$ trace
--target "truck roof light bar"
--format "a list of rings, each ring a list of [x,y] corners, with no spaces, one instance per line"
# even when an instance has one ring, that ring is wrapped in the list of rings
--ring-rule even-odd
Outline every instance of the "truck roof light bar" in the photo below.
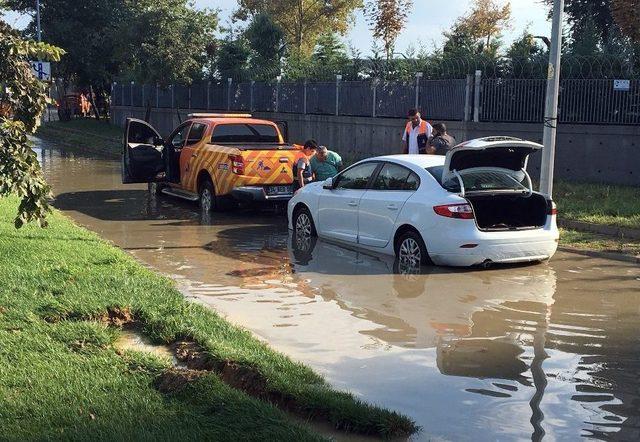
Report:
[[[190,113],[187,118],[252,118],[252,115],[248,113]]]

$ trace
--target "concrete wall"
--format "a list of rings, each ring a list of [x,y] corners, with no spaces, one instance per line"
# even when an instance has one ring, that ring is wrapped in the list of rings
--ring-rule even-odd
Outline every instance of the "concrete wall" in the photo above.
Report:
[[[640,186],[640,126],[616,126],[568,125],[559,125],[556,154],[555,177],[563,180],[597,182]],[[288,121],[290,141],[299,142],[312,138],[338,152],[348,161],[379,155],[400,152],[401,145],[400,141],[405,122],[401,119],[270,113],[253,113],[257,118]],[[491,135],[508,135],[538,142],[542,140],[543,124],[497,123],[476,123],[453,121],[446,123],[450,132],[459,141]],[[154,109],[151,114],[150,123],[166,136],[179,123],[177,111],[168,109]],[[112,111],[112,123],[122,125],[127,117],[144,118],[144,108],[114,107]],[[529,171],[535,180],[539,175],[540,153],[530,158]],[[189,111],[180,111],[183,119]]]

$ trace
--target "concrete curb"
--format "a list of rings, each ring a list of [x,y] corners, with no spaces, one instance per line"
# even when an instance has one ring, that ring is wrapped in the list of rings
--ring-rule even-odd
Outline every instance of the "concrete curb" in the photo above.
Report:
[[[591,257],[627,262],[636,264],[640,264],[640,255],[636,256],[621,253],[601,251],[590,250],[577,248],[568,246],[559,246],[558,250],[565,252],[573,253]]]
[[[636,229],[616,226],[593,224],[581,221],[562,219],[557,219],[558,226],[579,231],[599,234],[621,238],[630,239],[640,239],[640,229]]]

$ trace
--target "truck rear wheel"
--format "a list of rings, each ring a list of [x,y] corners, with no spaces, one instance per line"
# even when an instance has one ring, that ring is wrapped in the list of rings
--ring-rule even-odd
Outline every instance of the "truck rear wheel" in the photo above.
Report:
[[[206,179],[201,185],[199,191],[199,203],[200,207],[203,212],[211,212],[217,209],[216,198],[212,182]]]

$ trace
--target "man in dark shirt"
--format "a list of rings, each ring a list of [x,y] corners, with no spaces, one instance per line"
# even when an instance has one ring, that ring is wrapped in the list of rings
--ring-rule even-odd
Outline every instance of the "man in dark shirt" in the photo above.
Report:
[[[456,143],[455,138],[447,133],[446,125],[443,123],[437,123],[433,125],[433,137],[430,139],[428,153],[438,155],[445,155],[454,147]]]

